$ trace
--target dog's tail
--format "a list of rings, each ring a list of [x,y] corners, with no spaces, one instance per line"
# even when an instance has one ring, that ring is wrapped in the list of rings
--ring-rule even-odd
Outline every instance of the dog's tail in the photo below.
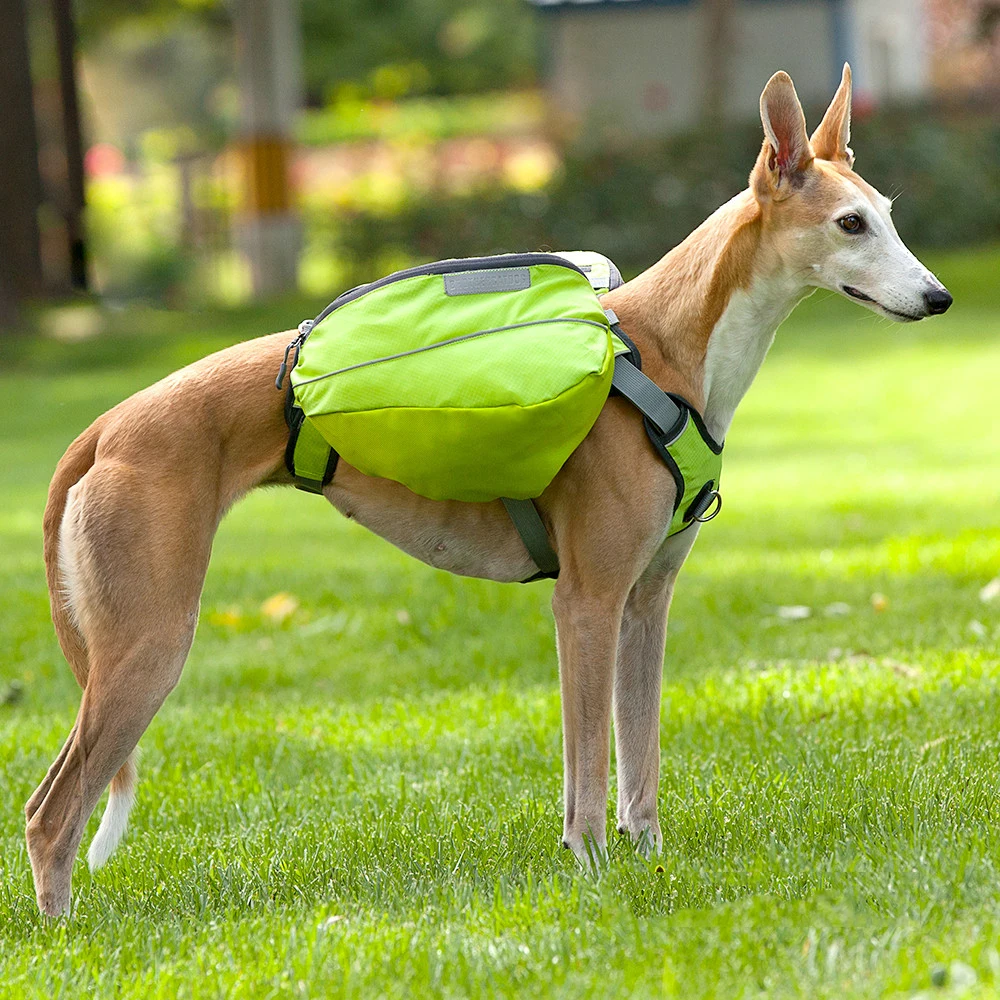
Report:
[[[89,664],[85,640],[75,617],[73,602],[73,560],[61,544],[69,492],[93,467],[105,417],[100,418],[78,437],[69,447],[57,467],[50,486],[43,522],[44,540],[44,557],[53,623],[62,649],[80,686],[86,688]],[[137,777],[136,750],[111,780],[108,803],[98,831],[89,849],[88,859],[91,871],[101,867],[112,854],[125,832],[129,813],[134,802]]]
[[[137,778],[136,760],[138,752],[138,748],[130,754],[126,762],[111,780],[108,802],[98,830],[90,846],[88,853],[88,864],[91,871],[95,871],[104,865],[117,847],[126,830],[129,814],[134,803]]]

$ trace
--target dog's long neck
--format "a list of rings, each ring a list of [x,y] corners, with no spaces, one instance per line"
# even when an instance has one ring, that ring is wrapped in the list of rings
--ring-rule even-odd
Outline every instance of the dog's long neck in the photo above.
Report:
[[[723,440],[737,407],[762,363],[778,325],[808,290],[798,275],[786,273],[781,257],[765,237],[761,209],[748,189],[722,206],[688,237],[652,267],[604,298],[617,313],[627,334],[638,342],[646,371],[664,388],[684,395],[702,412],[708,429],[718,440]]]

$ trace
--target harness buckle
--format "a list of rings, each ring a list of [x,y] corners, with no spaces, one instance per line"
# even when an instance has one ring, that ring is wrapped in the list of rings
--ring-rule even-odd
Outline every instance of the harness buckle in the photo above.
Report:
[[[692,520],[701,523],[707,522],[715,518],[720,512],[722,508],[722,497],[720,491],[715,489],[709,489],[703,496],[696,510],[692,511]]]

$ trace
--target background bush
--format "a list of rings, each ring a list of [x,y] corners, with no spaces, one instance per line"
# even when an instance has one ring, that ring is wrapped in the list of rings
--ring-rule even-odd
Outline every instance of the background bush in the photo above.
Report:
[[[599,148],[568,150],[562,169],[549,186],[528,194],[490,187],[461,196],[432,196],[406,203],[392,216],[357,211],[311,223],[313,228],[324,228],[339,257],[349,263],[350,280],[364,280],[378,273],[388,247],[424,259],[537,249],[587,248],[609,254],[627,274],[640,271],[681,240],[717,207],[745,186],[761,140],[759,122],[728,128],[721,137],[701,130],[658,141],[618,143],[613,136]],[[882,112],[855,123],[852,136],[859,172],[882,192],[898,199],[892,214],[904,242],[923,248],[949,247],[1000,240],[1000,122],[969,108],[931,115],[924,108]]]

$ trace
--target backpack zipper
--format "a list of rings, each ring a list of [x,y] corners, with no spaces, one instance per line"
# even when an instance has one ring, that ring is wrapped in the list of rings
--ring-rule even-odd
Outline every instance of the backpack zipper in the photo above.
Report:
[[[295,353],[292,368],[297,364],[302,345],[315,325],[315,320],[304,320],[299,324],[297,336],[286,346],[275,385],[278,390],[282,389],[284,379],[288,369],[288,361],[290,352],[294,349]]]
[[[606,330],[607,326],[592,320],[576,317],[554,317],[545,319],[528,321],[473,332],[391,355],[374,358],[298,382],[295,387],[311,384],[337,375],[401,358],[431,351],[442,347],[488,335],[526,327],[556,323],[572,323],[589,325]]]

